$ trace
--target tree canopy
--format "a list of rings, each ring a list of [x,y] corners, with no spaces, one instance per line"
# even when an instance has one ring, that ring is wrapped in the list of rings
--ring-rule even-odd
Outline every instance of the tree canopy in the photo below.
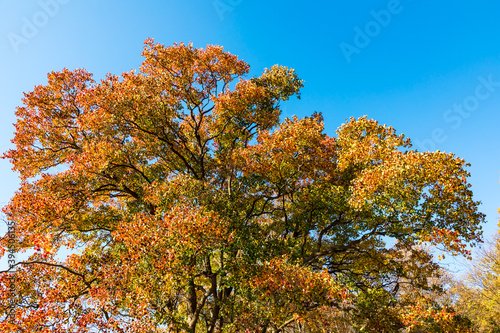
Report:
[[[487,242],[487,246],[483,247],[478,259],[471,263],[468,270],[465,274],[465,278],[455,281],[450,290],[455,302],[454,306],[459,313],[464,316],[471,319],[477,332],[482,332],[496,333],[500,332],[500,236],[496,235],[494,239]]]
[[[418,244],[426,243],[456,254],[469,255],[468,248],[481,240],[481,222],[485,220],[471,194],[466,161],[446,152],[415,152],[409,139],[390,128],[366,117],[348,119],[331,137],[325,133],[322,114],[280,121],[280,103],[300,94],[303,83],[292,69],[275,65],[257,77],[247,78],[249,65],[216,45],[200,49],[182,43],[167,47],[147,39],[140,70],[111,75],[97,83],[83,68],[49,73],[47,83],[26,94],[18,110],[13,149],[5,153],[22,179],[20,189],[3,210],[9,221],[16,221],[15,247],[20,251],[35,250],[27,259],[13,264],[8,271],[16,270],[15,293],[8,272],[0,274],[0,329],[4,332],[222,332],[332,332],[347,327],[368,332],[385,332],[432,327],[438,332],[453,331],[453,315],[413,295],[432,289],[431,277],[437,274],[437,264]],[[7,253],[7,237],[3,238],[3,254]],[[67,259],[59,254],[70,248]]]

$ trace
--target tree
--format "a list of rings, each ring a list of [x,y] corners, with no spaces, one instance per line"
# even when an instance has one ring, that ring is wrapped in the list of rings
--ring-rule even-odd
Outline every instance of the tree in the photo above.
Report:
[[[455,281],[451,290],[451,294],[455,296],[455,307],[459,313],[468,318],[472,321],[477,331],[482,333],[485,332],[491,333],[500,332],[500,237],[497,235],[493,240],[488,242],[486,247],[483,247],[478,259],[471,264],[465,276],[465,279]]]
[[[10,267],[17,270],[16,292],[12,295],[7,272],[1,274],[1,331],[32,332],[180,332],[245,332],[326,331],[347,325],[368,331],[387,332],[410,326],[403,319],[397,327],[381,327],[362,307],[375,299],[386,310],[396,309],[397,291],[403,278],[420,291],[430,287],[427,278],[435,265],[414,246],[423,241],[457,254],[469,255],[465,247],[480,241],[483,215],[477,211],[478,202],[473,201],[465,161],[449,153],[412,151],[410,140],[395,133],[394,129],[363,117],[345,122],[333,137],[325,135],[322,115],[280,120],[280,103],[299,93],[303,83],[292,69],[275,65],[260,76],[246,79],[250,66],[217,46],[198,49],[182,44],[168,47],[146,40],[140,71],[108,76],[98,83],[84,70],[51,72],[47,83],[26,94],[17,112],[15,148],[5,153],[22,179],[21,187],[4,210],[8,219],[17,223],[16,248],[36,251],[29,258]],[[61,250],[72,249],[68,258],[61,258]]]

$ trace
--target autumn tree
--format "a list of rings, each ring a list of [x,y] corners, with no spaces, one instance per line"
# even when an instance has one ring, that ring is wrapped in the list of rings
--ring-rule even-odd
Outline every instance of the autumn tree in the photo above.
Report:
[[[365,296],[363,303],[359,302],[361,314],[357,316],[364,321],[373,322],[369,327],[376,327],[376,323],[382,323],[387,327],[392,327],[394,332],[437,333],[448,333],[452,332],[467,333],[475,332],[471,322],[467,317],[461,314],[457,314],[448,292],[453,276],[447,269],[432,262],[433,253],[432,249],[426,246],[418,245],[409,252],[403,250],[399,253],[407,262],[407,274],[398,277],[392,292],[385,290],[378,290],[377,294]],[[421,279],[425,275],[425,287],[419,287],[415,280]],[[392,302],[393,306],[387,306],[387,299]]]
[[[455,297],[455,307],[459,313],[468,318],[472,321],[477,331],[481,333],[495,333],[500,332],[500,238],[497,234],[494,239],[487,242],[486,246],[481,249],[477,259],[470,263],[464,279],[455,280],[450,292]]]
[[[0,275],[0,330],[4,332],[288,332],[297,329],[307,332],[333,331],[346,326],[373,332],[390,332],[411,327],[420,317],[405,322],[404,312],[399,311],[397,293],[403,280],[417,290],[430,289],[428,278],[435,264],[415,246],[424,242],[456,254],[469,255],[466,246],[475,244],[481,237],[480,224],[484,219],[472,198],[465,161],[449,153],[412,151],[410,140],[396,133],[394,129],[365,117],[347,120],[332,137],[325,133],[322,115],[280,120],[280,104],[298,93],[303,84],[292,69],[275,65],[257,77],[247,78],[249,66],[217,45],[199,49],[182,44],[168,47],[146,40],[140,70],[109,76],[97,83],[85,69],[49,73],[47,83],[24,95],[23,106],[18,108],[14,148],[3,155],[12,162],[22,181],[19,190],[3,210],[9,220],[16,223],[15,247],[21,251],[35,251],[27,259],[12,265],[8,271],[16,271],[15,292],[11,292],[10,272]],[[375,321],[366,310],[374,302],[399,321]],[[418,312],[434,310],[427,307],[412,307]],[[9,245],[4,237],[3,250]]]

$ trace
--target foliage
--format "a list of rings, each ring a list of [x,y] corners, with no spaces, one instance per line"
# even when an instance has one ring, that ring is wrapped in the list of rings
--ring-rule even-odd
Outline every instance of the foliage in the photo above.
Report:
[[[464,280],[456,280],[450,292],[455,296],[455,307],[459,313],[471,320],[478,332],[486,332],[491,333],[500,332],[500,237],[497,235],[482,251],[478,259],[471,264]]]
[[[280,103],[299,93],[303,84],[292,69],[275,65],[258,77],[244,79],[250,66],[217,46],[198,49],[181,44],[168,47],[146,40],[140,71],[108,76],[98,83],[84,69],[51,72],[46,83],[25,94],[22,107],[18,107],[14,149],[5,153],[22,179],[21,187],[4,210],[9,220],[17,222],[16,247],[22,251],[35,250],[33,255],[9,268],[17,270],[16,294],[9,293],[8,273],[1,274],[0,293],[1,330],[21,332],[185,332],[332,332],[347,327],[365,331],[390,332],[425,321],[437,314],[424,299],[397,294],[402,284],[422,292],[431,288],[429,278],[438,266],[415,245],[425,242],[456,254],[470,255],[465,247],[480,241],[482,216],[472,198],[465,161],[445,152],[414,152],[409,139],[367,117],[349,119],[332,137],[325,134],[322,115],[316,114],[300,119],[296,117],[280,122]],[[450,313],[437,316],[436,322],[448,322]],[[71,254],[65,260],[60,254],[69,247]]]

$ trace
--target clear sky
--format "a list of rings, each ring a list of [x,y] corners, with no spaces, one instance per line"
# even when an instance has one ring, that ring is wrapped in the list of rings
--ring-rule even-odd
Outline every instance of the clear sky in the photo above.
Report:
[[[286,105],[284,116],[306,116],[317,110],[325,116],[326,132],[331,135],[347,118],[365,115],[392,126],[412,139],[419,150],[439,150],[454,153],[470,162],[471,181],[476,200],[482,201],[481,209],[487,216],[485,236],[497,231],[500,185],[500,137],[498,129],[500,124],[500,2],[488,0],[441,0],[289,1],[211,0],[153,0],[139,1],[119,0],[0,0],[0,152],[9,149],[12,136],[15,107],[20,105],[23,92],[31,91],[35,85],[46,83],[46,73],[54,70],[84,68],[94,73],[97,80],[109,73],[119,74],[139,67],[143,42],[148,36],[167,46],[175,42],[193,42],[195,48],[217,43],[251,65],[251,76],[257,75],[266,67],[279,64],[294,68],[305,83],[301,100],[292,100]],[[18,187],[17,176],[11,171],[8,161],[0,160],[0,206],[5,205]]]

